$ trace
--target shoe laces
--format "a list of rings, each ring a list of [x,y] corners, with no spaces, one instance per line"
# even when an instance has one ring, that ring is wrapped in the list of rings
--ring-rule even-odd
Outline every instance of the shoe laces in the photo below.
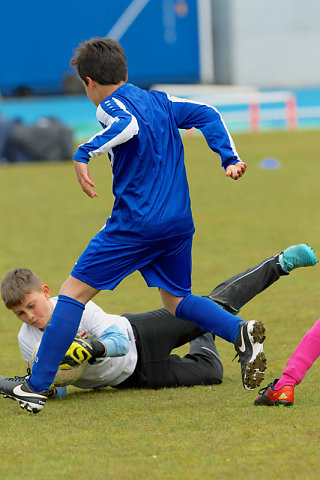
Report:
[[[20,381],[24,380],[31,375],[31,371],[30,368],[27,368],[27,374],[23,376],[16,376],[13,378],[7,378],[8,381],[13,381],[22,380]]]
[[[259,396],[260,394],[264,394],[267,391],[269,387],[272,388],[273,388],[273,386],[277,383],[279,379],[275,379],[274,381],[269,383],[266,387],[261,388],[258,392]]]
[[[239,358],[239,353],[237,352],[232,360],[233,362],[238,356]],[[240,357],[238,360],[238,363],[240,363]]]
[[[268,389],[271,385],[272,387],[272,383],[269,384],[265,387],[261,388],[258,392],[259,395],[261,395],[265,393]]]

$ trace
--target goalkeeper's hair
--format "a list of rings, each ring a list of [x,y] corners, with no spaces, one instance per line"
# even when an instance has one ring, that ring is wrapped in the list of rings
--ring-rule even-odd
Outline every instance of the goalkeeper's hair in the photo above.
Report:
[[[35,291],[40,292],[41,288],[44,284],[40,277],[33,272],[29,269],[25,268],[14,268],[7,273],[2,280],[1,285],[1,296],[6,307],[9,309],[21,304],[25,297],[27,295]]]

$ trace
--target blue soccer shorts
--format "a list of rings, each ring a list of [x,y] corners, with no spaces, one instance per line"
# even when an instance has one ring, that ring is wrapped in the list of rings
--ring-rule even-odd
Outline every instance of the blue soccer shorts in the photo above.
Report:
[[[140,271],[148,286],[161,288],[177,296],[185,296],[191,293],[191,278],[192,260],[191,255],[192,237],[155,241],[148,243],[134,245],[117,242],[103,229],[93,238],[74,266],[70,275],[99,290],[113,290],[125,277],[138,270]]]

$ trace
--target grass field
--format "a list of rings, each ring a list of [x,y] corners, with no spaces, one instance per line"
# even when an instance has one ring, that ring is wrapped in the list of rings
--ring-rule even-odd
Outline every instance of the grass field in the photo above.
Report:
[[[153,391],[117,391],[109,388],[99,393],[70,388],[66,399],[51,401],[38,416],[21,411],[17,403],[0,398],[0,478],[11,480],[26,476],[45,480],[70,478],[100,480],[160,480],[265,479],[275,477],[281,479],[319,479],[320,404],[318,363],[311,369],[304,381],[295,391],[295,406],[289,409],[253,407],[255,393],[242,389],[239,363],[231,361],[234,355],[233,346],[217,339],[217,346],[223,360],[225,375],[223,385]],[[218,159],[210,153],[202,137],[185,138],[186,158],[196,229],[193,258],[193,293],[206,294],[224,279],[293,244],[308,242],[320,256],[320,226],[318,208],[320,203],[319,168],[320,135],[318,131],[300,131],[234,135],[239,154],[248,164],[247,174],[237,182],[225,178]],[[36,164],[0,168],[1,191],[0,277],[14,266],[26,266],[35,270],[56,292],[91,237],[104,223],[112,204],[110,167],[104,158],[93,161],[90,172],[96,183],[100,197],[92,201],[83,194],[75,178],[72,163]],[[294,271],[244,307],[241,314],[244,319],[258,318],[264,321],[267,329],[266,352],[268,368],[264,385],[280,375],[287,359],[304,333],[320,317],[319,266]],[[123,281],[115,293],[103,292],[95,301],[110,313],[135,312],[161,307],[157,290],[147,288],[138,273]],[[0,310],[0,375],[25,374],[25,367],[17,345],[18,320],[1,305]],[[281,169],[263,171],[259,166],[260,159],[271,156],[280,159]]]

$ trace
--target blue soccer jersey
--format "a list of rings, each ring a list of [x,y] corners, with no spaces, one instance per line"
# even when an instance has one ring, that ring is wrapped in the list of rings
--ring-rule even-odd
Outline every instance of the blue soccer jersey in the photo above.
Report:
[[[87,163],[90,159],[107,152],[112,166],[114,203],[111,215],[107,220],[106,229],[115,239],[124,240],[128,243],[136,243],[189,236],[193,234],[194,228],[190,204],[189,191],[184,162],[184,151],[179,129],[199,128],[205,137],[210,148],[219,155],[224,168],[240,161],[231,137],[218,111],[213,107],[196,102],[170,96],[163,92],[155,91],[149,92],[126,82],[101,102],[97,109],[97,117],[103,129],[87,142],[80,145],[74,157],[76,161]]]

